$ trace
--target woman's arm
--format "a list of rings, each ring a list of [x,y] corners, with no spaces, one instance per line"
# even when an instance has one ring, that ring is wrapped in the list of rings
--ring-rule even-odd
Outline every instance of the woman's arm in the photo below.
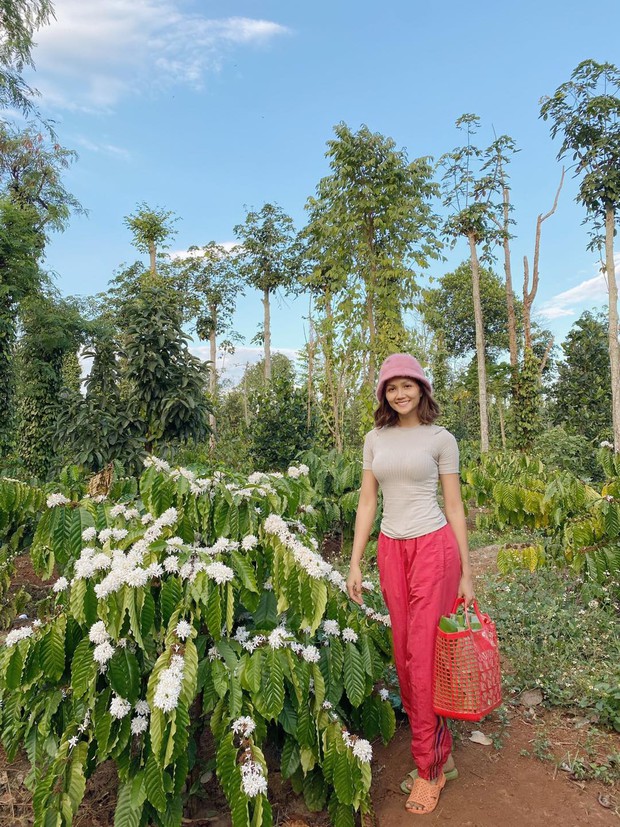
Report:
[[[376,513],[378,489],[378,483],[372,471],[364,469],[355,524],[354,536],[349,573],[347,579],[347,591],[350,598],[355,602],[361,605],[363,601],[361,585],[362,579],[360,563],[370,536]]]
[[[441,474],[439,478],[441,484],[444,503],[444,510],[446,518],[453,530],[457,540],[461,561],[461,578],[458,595],[464,598],[466,605],[470,604],[474,597],[474,590],[470,560],[466,521],[460,487],[460,479],[458,474]]]

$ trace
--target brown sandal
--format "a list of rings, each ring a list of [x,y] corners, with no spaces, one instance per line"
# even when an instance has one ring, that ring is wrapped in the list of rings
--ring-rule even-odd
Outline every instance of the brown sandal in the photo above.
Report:
[[[446,778],[443,772],[439,775],[436,785],[427,780],[416,776],[405,806],[408,812],[414,814],[429,814],[436,808],[441,792],[446,782]]]

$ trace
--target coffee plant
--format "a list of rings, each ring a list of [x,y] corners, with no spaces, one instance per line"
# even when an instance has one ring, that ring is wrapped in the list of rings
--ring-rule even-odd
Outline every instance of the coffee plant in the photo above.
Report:
[[[542,543],[527,543],[515,549],[503,548],[498,557],[500,568],[505,571],[520,564],[532,569],[548,561],[570,566],[574,571],[599,582],[609,582],[617,586],[620,570],[620,455],[613,453],[608,444],[604,442],[596,455],[606,477],[601,486],[595,487],[566,471],[546,469],[541,461],[522,454],[501,454],[484,456],[479,462],[463,470],[466,483],[464,495],[487,510],[481,521],[487,526],[502,530],[511,527],[530,529],[542,536]]]
[[[370,813],[371,738],[391,739],[396,721],[383,680],[390,653],[389,618],[369,582],[366,604],[361,608],[347,600],[343,576],[317,554],[317,542],[305,523],[312,494],[305,465],[290,467],[287,475],[255,473],[248,478],[215,476],[206,479],[153,457],[139,480],[139,494],[129,485],[119,486],[116,499],[103,495],[72,498],[60,493],[50,494],[33,538],[32,555],[38,570],[54,580],[55,607],[49,616],[11,631],[0,649],[0,735],[10,761],[23,746],[30,761],[35,827],[69,827],[84,795],[86,780],[103,761],[114,761],[120,781],[115,818],[115,827],[180,826],[186,790],[200,773],[197,740],[208,725],[216,741],[216,772],[229,804],[233,825],[271,825],[273,820],[268,791],[268,766],[262,749],[267,742],[277,745],[282,775],[313,811],[327,808],[334,825],[353,825],[355,812]]]

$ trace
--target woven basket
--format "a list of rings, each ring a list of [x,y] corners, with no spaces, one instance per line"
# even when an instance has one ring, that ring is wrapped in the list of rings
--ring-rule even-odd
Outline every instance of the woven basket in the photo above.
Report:
[[[433,704],[435,713],[444,717],[478,721],[502,703],[500,665],[497,635],[495,625],[488,615],[481,612],[475,599],[472,605],[482,628],[472,631],[467,610],[465,616],[468,629],[457,632],[448,632],[438,629],[435,650],[433,685]],[[459,597],[454,605],[453,613],[464,600]]]

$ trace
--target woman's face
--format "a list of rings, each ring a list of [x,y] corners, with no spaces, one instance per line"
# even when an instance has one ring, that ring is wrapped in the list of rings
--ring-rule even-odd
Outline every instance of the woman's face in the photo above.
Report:
[[[422,393],[420,386],[414,379],[407,377],[397,377],[387,382],[385,390],[386,399],[391,408],[402,418],[417,414],[417,409]]]

